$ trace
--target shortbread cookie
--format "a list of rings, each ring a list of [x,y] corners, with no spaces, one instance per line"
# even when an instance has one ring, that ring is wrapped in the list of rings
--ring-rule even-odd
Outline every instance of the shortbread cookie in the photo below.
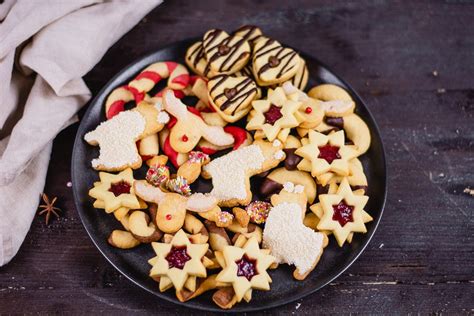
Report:
[[[223,254],[225,262],[225,268],[217,275],[216,280],[222,282],[231,283],[238,301],[240,302],[246,293],[251,289],[266,290],[270,289],[271,278],[266,271],[275,260],[273,256],[266,254],[260,249],[256,238],[250,238],[246,243],[243,248],[232,246],[228,246],[223,249]]]
[[[323,213],[317,227],[320,230],[327,230],[333,233],[340,247],[342,247],[351,232],[357,232],[366,233],[366,229],[363,217],[363,210],[368,200],[368,196],[355,195],[351,189],[347,178],[344,178],[335,194],[328,194],[318,195]]]
[[[157,155],[158,155],[159,151],[159,147],[158,134],[156,133],[151,135],[150,135],[138,141],[137,145],[139,154],[142,158],[143,161],[147,161],[147,160],[152,158]]]
[[[163,152],[172,164],[173,166],[177,168],[185,162],[187,161],[188,157],[188,153],[179,153],[171,147],[169,135],[170,133],[168,128],[165,128],[158,134],[159,138],[160,148],[161,148]]]
[[[171,129],[169,137],[171,147],[179,153],[189,153],[198,143],[202,137],[211,143],[219,146],[223,146],[233,144],[234,139],[231,135],[226,133],[222,127],[218,126],[209,126],[199,117],[189,112],[187,108],[179,99],[174,96],[173,92],[168,90],[163,94],[163,102],[165,110],[175,117],[177,120],[175,124]]]
[[[278,194],[283,188],[286,183],[292,183],[296,185],[302,185],[303,187],[309,203],[312,204],[315,199],[317,191],[316,188],[316,184],[314,180],[309,173],[303,171],[295,170],[290,171],[285,168],[278,168],[269,173],[268,175],[262,183],[260,187],[260,191],[262,195],[267,196],[274,194]]]
[[[177,173],[177,177],[182,177],[186,179],[188,184],[192,183],[200,176],[202,166],[203,166],[209,163],[210,159],[208,155],[202,152],[198,151],[191,151],[188,156],[188,160],[178,168]]]
[[[310,89],[308,93],[310,97],[324,101],[338,100],[347,101],[353,101],[350,95],[342,88],[334,84],[321,84]]]
[[[192,244],[187,237],[183,230],[179,230],[172,239],[170,243],[163,243],[153,242],[152,246],[157,256],[149,260],[151,266],[150,275],[153,278],[160,277],[160,291],[165,291],[173,285],[178,292],[182,290],[185,283],[189,276],[206,277],[207,275],[206,269],[201,260],[207,251],[209,246],[208,244]]]
[[[94,198],[103,201],[105,210],[109,213],[114,211],[121,207],[125,207],[131,209],[136,209],[140,207],[140,204],[135,194],[133,187],[135,180],[133,177],[132,169],[128,168],[116,175],[104,172],[99,172],[100,182],[96,183],[93,188],[89,190],[89,195]]]
[[[309,131],[309,143],[296,150],[295,153],[305,158],[311,162],[311,170],[305,170],[301,161],[298,165],[298,169],[311,172],[312,176],[315,177],[330,171],[342,175],[349,175],[349,166],[348,161],[356,156],[356,152],[345,145],[344,132],[340,131],[327,136],[323,134],[313,131]]]
[[[148,202],[157,203],[158,207],[155,220],[159,229],[166,233],[173,233],[177,231],[183,226],[187,209],[196,212],[205,212],[214,208],[217,204],[217,200],[213,197],[199,193],[195,193],[189,196],[185,196],[175,193],[171,193],[165,192],[161,189],[150,184],[143,180],[135,181],[133,187],[137,196]]]
[[[284,91],[280,86],[274,90],[269,90],[267,99],[263,100],[257,100],[252,102],[252,106],[255,111],[253,116],[247,124],[246,128],[249,130],[262,130],[268,140],[272,141],[277,138],[283,129],[295,127],[299,125],[299,122],[294,115],[301,105],[301,103],[294,100],[288,99]],[[286,137],[279,137],[280,140],[285,141],[288,134],[284,133]]]
[[[233,34],[241,37],[245,40],[249,42],[252,47],[254,46],[257,41],[261,39],[263,34],[260,28],[256,26],[252,25],[244,25],[233,32]]]
[[[305,278],[315,267],[323,252],[323,248],[327,245],[327,238],[324,234],[314,231],[303,224],[304,215],[306,210],[306,196],[301,186],[293,186],[281,191],[279,195],[272,196],[271,201],[273,206],[267,219],[263,233],[263,238],[264,246],[270,249],[272,254],[276,257],[276,261],[280,263],[286,263],[295,265],[296,269],[293,275],[296,279],[301,280]]]
[[[204,166],[202,174],[203,178],[212,178],[213,189],[210,194],[218,199],[220,206],[224,206],[231,207],[239,205],[246,205],[251,201],[252,195],[249,178],[252,176],[270,169],[276,167],[280,161],[284,160],[285,155],[282,149],[282,143],[276,144],[260,140],[256,140],[252,145],[240,148],[225,155],[211,161],[208,165]]]
[[[261,86],[267,86],[281,83],[289,79],[295,75],[298,70],[300,59],[299,55],[293,50],[283,46],[275,40],[268,38],[260,38],[255,44],[252,57],[253,72],[258,84]]]
[[[257,93],[257,87],[254,81],[249,77],[237,77],[225,75],[219,75],[209,80],[208,85],[209,97],[210,103],[217,113],[219,113],[227,122],[234,122],[245,116],[251,110],[251,102],[254,100]]]
[[[208,77],[211,69],[208,61],[207,61],[202,43],[202,41],[198,41],[188,48],[185,55],[185,60],[187,65],[196,73],[201,76]]]
[[[202,43],[204,49],[204,53],[212,71],[215,74],[230,74],[242,69],[250,58],[250,52],[251,50],[248,41],[241,37],[236,35],[228,35],[225,31],[217,29],[212,29],[205,33]]]
[[[295,116],[300,123],[298,128],[303,129],[312,129],[319,125],[323,120],[325,113],[324,109],[321,105],[321,101],[308,97],[303,91],[299,90],[289,82],[287,82],[282,85],[282,87],[285,93],[290,99],[295,99],[301,103],[301,104],[298,110],[295,114]]]
[[[347,179],[350,185],[353,190],[363,190],[365,194],[367,190],[368,184],[367,179],[360,161],[356,158],[349,160],[349,175],[345,176],[341,176],[330,172],[323,174],[317,177],[320,184],[324,186],[334,183],[337,184],[341,183],[344,178],[348,178]]]
[[[365,153],[369,149],[371,142],[371,133],[367,125],[359,116],[355,114],[351,114],[343,117],[343,127],[347,138],[353,142],[355,151],[357,152],[355,156],[359,156]]]

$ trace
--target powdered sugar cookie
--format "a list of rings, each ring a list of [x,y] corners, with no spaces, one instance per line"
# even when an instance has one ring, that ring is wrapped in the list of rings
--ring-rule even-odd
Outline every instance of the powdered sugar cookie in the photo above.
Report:
[[[171,91],[166,91],[163,96],[163,102],[165,110],[175,117],[177,120],[175,124],[171,129],[169,137],[170,137],[170,144],[173,149],[180,153],[188,153],[196,146],[202,137],[211,143],[220,146],[232,145],[234,141],[232,135],[226,133],[222,127],[218,126],[209,126],[199,117],[189,112],[184,104],[178,99],[174,95]]]
[[[260,140],[256,140],[252,145],[240,148],[225,155],[211,161],[208,165],[204,166],[202,174],[203,178],[212,178],[213,188],[210,194],[218,199],[220,206],[226,206],[230,207],[239,205],[246,205],[251,201],[252,195],[250,188],[249,178],[254,175],[270,169],[278,165],[280,161],[284,160],[285,156],[283,151],[281,142],[276,144]]]
[[[255,111],[254,114],[247,124],[246,128],[249,130],[262,130],[268,140],[272,141],[278,137],[280,140],[284,141],[289,133],[285,133],[285,137],[279,137],[279,133],[284,129],[298,126],[300,122],[296,119],[295,114],[298,109],[302,104],[296,100],[288,99],[284,91],[280,86],[274,90],[269,90],[267,99],[263,100],[257,100],[252,102],[252,106]]]
[[[208,249],[209,244],[192,244],[183,230],[179,230],[169,243],[161,243],[153,242],[152,246],[157,256],[149,260],[149,264],[153,266],[150,272],[150,277],[160,277],[160,291],[164,291],[173,286],[180,292],[189,276],[203,277],[207,276],[206,268],[201,261]]]
[[[297,280],[303,280],[315,267],[323,252],[323,248],[327,245],[327,239],[326,235],[312,230],[311,228],[304,226],[303,221],[307,203],[306,196],[302,189],[289,186],[276,195],[272,196],[271,201],[273,206],[267,219],[263,234],[263,238],[264,246],[270,249],[272,254],[276,257],[276,261],[280,263],[286,263],[295,265],[296,269],[293,275]]]
[[[295,153],[305,158],[311,162],[311,173],[313,178],[329,171],[342,175],[348,175],[349,171],[349,166],[348,161],[356,156],[356,152],[345,145],[344,135],[343,131],[336,132],[327,136],[323,134],[313,131],[309,131],[309,143],[296,150]],[[303,170],[303,162],[298,163],[298,169]]]
[[[266,271],[275,260],[273,256],[264,253],[260,248],[256,238],[250,238],[242,248],[231,246],[226,246],[223,250],[223,254],[225,262],[225,268],[217,275],[216,280],[222,282],[231,283],[237,297],[237,301],[241,301],[245,294],[252,289],[269,290],[271,279]]]
[[[332,231],[340,247],[342,247],[348,236],[352,232],[359,232],[364,233],[367,231],[363,219],[362,212],[368,200],[368,196],[361,196],[353,194],[347,179],[345,177],[340,185],[336,194],[324,194],[319,196],[319,198],[323,212],[323,214],[320,218],[317,228],[321,230],[327,230]]]
[[[121,207],[125,207],[131,209],[136,209],[140,207],[140,204],[135,194],[133,187],[134,181],[132,169],[128,168],[116,175],[104,172],[99,172],[100,181],[95,184],[93,188],[89,190],[89,195],[95,199],[103,201],[104,209],[109,213],[114,211]]]

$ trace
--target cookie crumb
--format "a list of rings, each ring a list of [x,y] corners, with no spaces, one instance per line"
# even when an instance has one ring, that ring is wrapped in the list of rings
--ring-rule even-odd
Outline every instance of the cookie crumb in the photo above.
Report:
[[[382,243],[379,245],[379,249],[383,248],[384,247],[384,243]]]
[[[295,307],[295,310],[298,310],[300,307],[302,303],[297,303]]]
[[[72,186],[72,182],[68,181],[70,182],[67,182],[66,186],[69,188],[73,187]]]
[[[442,88],[438,88],[437,91],[438,94],[444,94],[446,91],[446,89]]]
[[[437,70],[433,70],[432,73],[433,76],[436,77],[438,76],[438,71]]]
[[[469,187],[467,188],[465,188],[463,192],[472,196],[474,196],[474,189],[470,189]]]

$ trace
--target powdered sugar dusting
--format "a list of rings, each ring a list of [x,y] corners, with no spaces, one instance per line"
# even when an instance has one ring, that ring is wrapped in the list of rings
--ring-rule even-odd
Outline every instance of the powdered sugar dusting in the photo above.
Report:
[[[301,211],[301,207],[296,203],[287,203],[285,202],[273,207],[269,213],[263,233],[263,240],[265,247],[271,249],[271,254],[276,257],[278,262],[283,263],[293,264],[298,268],[300,273],[303,274],[311,270],[314,263],[320,255],[323,248],[323,233],[315,232],[310,228],[303,225],[303,215]]]
[[[273,158],[279,160],[283,158],[284,156],[284,152],[282,150],[278,150],[278,151],[274,153]]]
[[[262,168],[265,159],[259,145],[251,145],[249,146],[240,148],[214,160],[211,161],[208,165],[204,166],[204,170],[212,176],[213,189],[211,192],[212,195],[221,200],[241,199],[245,199],[247,195],[247,190],[246,183],[247,177],[246,173],[250,170],[257,170]]]
[[[158,123],[163,124],[165,124],[169,122],[170,118],[169,114],[163,111],[162,111],[158,113],[157,118]]]
[[[136,162],[140,159],[135,142],[145,129],[145,119],[140,113],[133,111],[124,111],[115,116],[111,119],[103,122],[93,131],[86,134],[83,138],[88,142],[94,144],[99,144],[100,148],[98,158],[92,160],[92,166],[95,168],[101,165],[107,168],[117,168],[132,164]]]

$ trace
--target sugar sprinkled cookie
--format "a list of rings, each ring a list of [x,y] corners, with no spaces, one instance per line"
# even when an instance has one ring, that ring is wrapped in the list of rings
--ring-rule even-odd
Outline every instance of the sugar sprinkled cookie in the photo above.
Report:
[[[240,148],[225,155],[213,160],[203,168],[203,177],[212,179],[213,188],[210,194],[218,199],[220,206],[226,206],[230,207],[240,205],[247,205],[251,200],[252,196],[249,178],[254,175],[270,169],[278,165],[285,157],[281,142],[277,147],[268,141],[257,140],[251,145]]]

